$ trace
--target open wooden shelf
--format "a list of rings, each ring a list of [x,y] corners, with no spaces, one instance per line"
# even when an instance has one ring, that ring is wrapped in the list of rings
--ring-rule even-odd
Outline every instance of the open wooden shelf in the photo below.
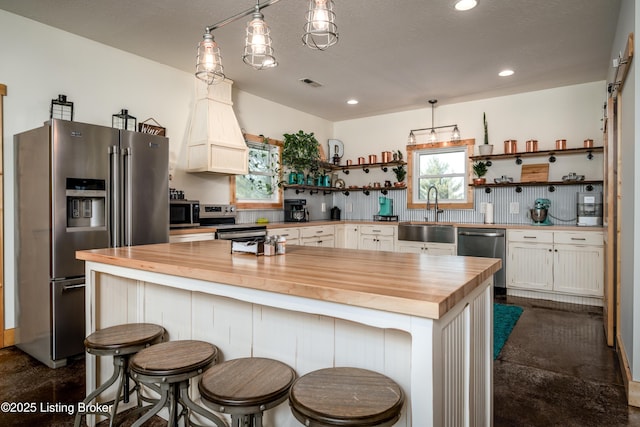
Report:
[[[390,162],[369,163],[363,164],[341,165],[337,165],[330,163],[322,163],[322,168],[328,170],[342,170],[345,174],[349,174],[349,170],[356,169],[360,169],[367,173],[372,169],[379,168],[383,171],[387,173],[389,167],[404,165],[407,163],[403,161],[392,161]]]
[[[599,147],[583,148],[577,148],[561,150],[550,150],[531,152],[523,152],[503,154],[481,155],[471,156],[470,159],[474,161],[481,160],[497,160],[514,158],[518,159],[530,157],[540,157],[549,156],[549,161],[554,162],[556,156],[568,155],[585,153],[589,156],[594,153],[603,152],[604,147],[600,146]]]
[[[509,187],[515,187],[517,193],[522,191],[520,187],[531,186],[548,186],[551,192],[555,191],[555,186],[582,185],[592,186],[594,185],[603,184],[603,180],[583,180],[581,181],[547,181],[525,182],[502,183],[498,184],[494,183],[476,184],[469,184],[470,187],[479,188],[485,188],[485,192],[490,193],[492,188]],[[588,186],[588,191],[591,191]]]
[[[328,194],[336,192],[341,192],[348,196],[350,192],[362,192],[367,195],[374,191],[377,191],[386,195],[390,191],[406,190],[407,186],[401,187],[382,187],[378,188],[374,187],[348,187],[344,188],[301,185],[287,184],[282,186],[284,190],[295,190],[297,195],[298,194],[308,191],[310,195],[322,192],[324,194]]]

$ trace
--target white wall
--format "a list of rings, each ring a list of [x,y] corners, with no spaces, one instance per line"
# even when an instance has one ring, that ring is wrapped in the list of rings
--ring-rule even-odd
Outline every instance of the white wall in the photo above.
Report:
[[[436,106],[434,126],[458,124],[462,139],[476,138],[476,144],[483,144],[483,112],[487,117],[490,143],[494,146],[494,154],[503,152],[504,140],[517,139],[519,151],[524,151],[526,140],[535,139],[539,140],[539,150],[554,149],[556,139],[566,139],[568,148],[582,147],[585,139],[593,139],[596,146],[602,146],[602,117],[606,86],[605,81],[584,84],[449,105]],[[370,154],[379,154],[385,150],[401,150],[406,156],[406,145],[410,129],[431,127],[431,109],[429,105],[423,109],[339,122],[334,125],[335,138],[342,140],[345,146],[345,159],[353,159]],[[602,161],[586,162],[581,158],[558,167],[567,158],[560,158],[554,168],[560,176],[550,178],[560,180],[562,175],[570,171],[585,175],[592,179],[602,179]],[[519,176],[519,170],[513,161],[513,168],[501,169],[497,175]],[[451,128],[440,131],[438,140],[450,140]],[[418,143],[427,142],[428,132],[418,134]],[[359,179],[355,173],[351,180]],[[493,179],[493,175],[487,175],[488,179]]]
[[[194,78],[191,74],[147,60],[35,22],[0,10],[0,82],[8,86],[4,106],[5,236],[5,328],[14,328],[14,284],[13,185],[13,134],[40,126],[49,118],[50,101],[65,93],[74,104],[74,121],[111,126],[111,115],[125,108],[140,121],[153,117],[166,128],[170,143],[170,168],[174,176],[171,186],[186,190],[189,196],[211,202],[227,203],[229,199],[228,177],[189,175],[184,173],[185,155],[184,144],[194,100]],[[308,132],[315,132],[320,142],[330,137],[331,123],[323,120],[239,91],[234,87],[234,101],[240,124],[247,132],[281,139],[283,133],[303,129]]]

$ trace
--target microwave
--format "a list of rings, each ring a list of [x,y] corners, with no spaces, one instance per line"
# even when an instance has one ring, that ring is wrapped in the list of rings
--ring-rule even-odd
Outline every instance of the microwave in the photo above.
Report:
[[[200,206],[199,201],[189,200],[174,200],[170,200],[170,228],[174,229],[175,228],[194,227],[199,226],[199,216]]]

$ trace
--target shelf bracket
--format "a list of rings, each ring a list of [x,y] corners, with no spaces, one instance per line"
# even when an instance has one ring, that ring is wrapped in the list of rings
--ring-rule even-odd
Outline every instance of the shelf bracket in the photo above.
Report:
[[[365,166],[363,166],[363,170],[365,173],[369,173],[369,168],[368,168]]]
[[[296,194],[304,193],[306,191],[303,189],[296,189]]]
[[[344,196],[349,196],[350,192],[349,194],[349,191],[342,191],[342,194],[346,195]]]
[[[549,160],[550,163],[555,163],[556,159],[557,158],[553,155],[550,155]]]
[[[324,190],[323,191],[323,195],[328,195],[332,193],[332,191]]]
[[[309,192],[310,196],[311,195],[315,194],[319,192],[319,191],[317,188],[315,191],[312,189],[310,189]]]
[[[491,160],[487,160],[486,162],[486,166],[488,167],[492,166],[492,162]]]
[[[486,194],[490,194],[492,191],[493,190],[489,187],[485,187],[485,190],[484,190]]]
[[[383,195],[387,195],[388,194],[388,190],[386,189],[382,189],[381,192]]]
[[[350,169],[343,169],[342,172],[347,175],[348,175],[350,171],[348,170]]]
[[[588,160],[592,160],[594,157],[592,151],[588,151],[587,158]]]
[[[522,191],[522,187],[520,186],[516,186],[515,190],[517,194],[518,193],[521,193]]]
[[[520,156],[517,156],[515,162],[517,165],[521,165],[522,164],[522,160]]]
[[[591,190],[592,192],[594,188],[593,185],[589,184],[586,186],[586,190],[590,192]]]
[[[369,194],[370,196],[370,191],[368,189],[364,189],[366,190],[363,190],[363,193],[368,196]]]
[[[388,170],[387,166],[382,165],[381,168],[382,171],[387,172]]]
[[[548,187],[548,191],[550,192],[554,192],[555,190],[555,186],[551,185]]]

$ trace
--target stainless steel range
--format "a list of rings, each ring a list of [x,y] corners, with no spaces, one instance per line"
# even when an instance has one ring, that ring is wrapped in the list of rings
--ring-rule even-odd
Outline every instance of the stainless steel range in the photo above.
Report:
[[[236,224],[237,212],[236,205],[200,204],[200,226],[208,226],[216,228],[216,239],[226,240],[247,241],[265,238],[267,233],[265,225],[249,224]]]

